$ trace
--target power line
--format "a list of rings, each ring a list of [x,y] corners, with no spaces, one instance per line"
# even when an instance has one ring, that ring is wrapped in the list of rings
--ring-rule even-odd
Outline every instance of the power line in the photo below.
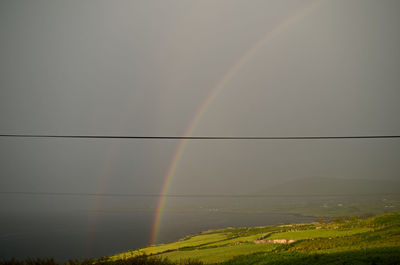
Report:
[[[67,138],[78,139],[138,139],[161,140],[317,140],[340,139],[389,139],[400,138],[400,135],[363,135],[341,136],[138,136],[116,135],[65,135],[43,134],[0,134],[0,137],[21,138],[62,138],[69,139]]]

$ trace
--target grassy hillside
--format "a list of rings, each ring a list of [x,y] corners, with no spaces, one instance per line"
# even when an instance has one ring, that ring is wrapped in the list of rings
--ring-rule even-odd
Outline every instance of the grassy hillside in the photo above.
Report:
[[[276,226],[245,228],[233,228],[209,231],[186,237],[179,241],[166,244],[157,245],[122,253],[116,255],[95,260],[81,261],[72,261],[67,264],[81,265],[98,264],[127,265],[141,264],[156,265],[164,265],[185,264],[189,265],[208,264],[222,264],[226,265],[247,264],[267,265],[272,264],[384,264],[400,264],[400,213],[391,213],[366,219],[353,218],[339,218],[334,221],[326,222],[296,224]],[[40,260],[20,261],[12,260],[0,262],[0,264],[21,265],[29,264],[44,265],[57,265],[53,260]],[[285,240],[291,240],[295,242],[287,244],[278,243]]]
[[[350,218],[346,219],[341,218],[328,223],[320,223],[298,224],[252,228],[227,229],[210,231],[187,237],[177,242],[159,245],[114,255],[106,260],[113,261],[129,258],[144,254],[159,258],[166,258],[171,261],[178,262],[190,259],[200,261],[209,264],[301,264],[341,264],[345,263],[372,264],[400,264],[400,213],[391,213],[367,219]],[[274,243],[273,239],[292,239],[296,242],[289,244],[282,244]]]

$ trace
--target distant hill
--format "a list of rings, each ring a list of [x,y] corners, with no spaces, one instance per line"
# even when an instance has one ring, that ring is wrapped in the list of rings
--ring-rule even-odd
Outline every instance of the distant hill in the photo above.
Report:
[[[296,179],[279,184],[258,193],[261,194],[284,195],[345,195],[352,194],[356,195],[379,194],[400,194],[400,182],[388,180],[355,179],[325,178],[320,178],[315,177],[311,178]]]

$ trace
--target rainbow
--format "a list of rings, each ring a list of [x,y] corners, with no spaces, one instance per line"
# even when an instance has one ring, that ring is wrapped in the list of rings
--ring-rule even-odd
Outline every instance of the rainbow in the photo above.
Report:
[[[273,39],[280,32],[298,20],[306,15],[315,8],[317,1],[313,1],[307,6],[302,8],[286,19],[264,35],[264,37],[254,43],[236,60],[234,64],[229,67],[213,89],[210,92],[198,109],[192,120],[185,130],[184,136],[191,136],[196,128],[202,116],[207,108],[221,92],[226,85],[247,61],[263,46],[269,41]],[[188,139],[183,139],[179,144],[173,157],[167,172],[165,176],[158,203],[156,209],[151,238],[151,244],[156,244],[162,218],[162,214],[166,200],[166,196],[182,155],[185,149]]]

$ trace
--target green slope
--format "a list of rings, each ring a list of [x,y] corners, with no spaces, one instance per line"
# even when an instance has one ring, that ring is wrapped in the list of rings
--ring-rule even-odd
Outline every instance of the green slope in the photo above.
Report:
[[[366,219],[349,218],[349,220],[339,220],[335,222],[300,224],[251,228],[225,229],[205,232],[198,235],[194,235],[173,243],[158,245],[115,255],[104,260],[109,262],[128,259],[143,254],[162,259],[166,258],[173,262],[180,262],[186,260],[195,260],[210,264],[341,264],[400,264],[400,213],[390,213],[384,215]],[[273,239],[295,239],[295,243],[287,244],[280,244],[274,243]],[[256,239],[261,240],[262,245],[254,243]]]

